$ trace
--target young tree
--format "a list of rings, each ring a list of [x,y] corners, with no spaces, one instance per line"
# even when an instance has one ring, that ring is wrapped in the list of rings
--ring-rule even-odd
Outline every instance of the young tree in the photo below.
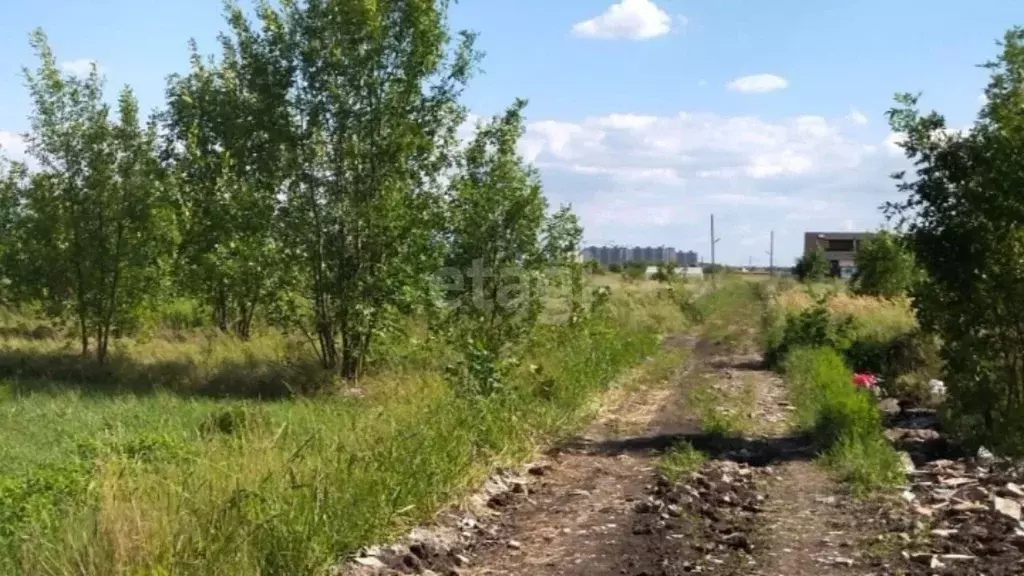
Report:
[[[912,174],[900,173],[895,176],[907,200],[888,205],[888,213],[906,227],[915,256],[927,275],[915,288],[913,303],[922,327],[940,334],[950,401],[963,429],[978,440],[1020,450],[1021,417],[1024,413],[1024,310],[1019,303],[1024,300],[1024,208],[1020,193],[1024,183],[1024,29],[1014,28],[1006,34],[1001,55],[988,66],[992,73],[986,92],[988,100],[970,132],[948,130],[945,119],[937,113],[921,114],[917,109],[917,96],[900,94],[889,115],[892,131],[906,135],[901,145],[916,167]]]
[[[179,250],[179,262],[186,290],[210,303],[216,324],[224,331],[232,330],[241,338],[249,338],[256,309],[274,301],[280,284],[282,252],[276,238],[278,199],[285,178],[284,163],[290,118],[285,98],[291,82],[289,64],[271,30],[261,34],[253,30],[237,6],[227,10],[233,36],[221,35],[222,56],[219,62],[204,63],[194,43],[190,47],[191,70],[186,76],[172,76],[168,82],[168,105],[164,123],[168,137],[166,149],[179,185],[178,206],[183,235]]]
[[[857,270],[852,280],[852,286],[855,293],[885,298],[894,298],[906,293],[910,289],[916,274],[916,267],[913,254],[906,246],[903,239],[883,230],[861,244],[856,256]]]
[[[0,303],[7,298],[14,273],[10,264],[15,257],[19,249],[19,243],[16,224],[19,210],[19,204],[28,181],[28,172],[24,164],[12,161],[2,156],[3,152],[0,148]]]
[[[824,253],[819,247],[813,251],[797,259],[794,269],[794,274],[801,282],[816,282],[821,281],[828,277],[829,273],[829,265]]]
[[[126,87],[119,96],[117,121],[109,120],[109,107],[102,101],[102,82],[95,66],[85,78],[61,73],[43,32],[36,30],[31,40],[41,62],[37,71],[24,71],[34,104],[27,149],[41,167],[26,188],[16,223],[21,240],[17,281],[19,288],[49,303],[56,314],[71,310],[76,318],[82,353],[87,354],[92,340],[98,361],[105,362],[112,330],[131,320],[142,303],[154,295],[163,267],[162,257],[168,247],[166,214],[160,202],[161,177],[155,154],[155,126],[141,127],[135,98]]]
[[[545,220],[546,205],[537,173],[523,165],[516,148],[523,129],[522,112],[526,101],[518,100],[504,115],[478,127],[475,137],[465,152],[458,175],[453,179],[450,212],[450,243],[446,266],[457,275],[468,274],[467,285],[448,294],[453,310],[450,329],[466,355],[467,375],[478,393],[488,394],[500,387],[505,370],[515,359],[515,352],[531,331],[541,310],[540,286],[545,262],[541,234]]]
[[[578,314],[582,268],[575,260],[582,231],[575,216],[567,206],[548,217],[538,173],[523,162],[517,151],[519,140],[524,131],[522,112],[527,102],[518,99],[504,114],[478,127],[476,135],[463,154],[460,168],[451,186],[448,270],[460,277],[468,275],[467,285],[457,286],[448,294],[452,309],[448,328],[465,354],[466,375],[477,393],[490,394],[501,386],[508,369],[516,363],[519,353],[535,326],[543,306],[547,279],[564,280],[564,270],[569,270],[572,314]]]
[[[294,74],[288,102],[295,123],[291,136],[290,180],[283,196],[284,240],[296,266],[290,276],[309,296],[313,316],[311,338],[326,368],[338,364],[339,335],[341,375],[354,380],[361,371],[375,334],[387,326],[395,311],[406,310],[426,293],[441,258],[440,211],[443,173],[450,165],[458,127],[466,115],[458,99],[476,61],[472,35],[464,34],[454,51],[446,22],[446,0],[383,0],[371,3],[342,0],[285,0],[279,13],[266,8],[261,15],[265,28],[274,31],[289,48]]]

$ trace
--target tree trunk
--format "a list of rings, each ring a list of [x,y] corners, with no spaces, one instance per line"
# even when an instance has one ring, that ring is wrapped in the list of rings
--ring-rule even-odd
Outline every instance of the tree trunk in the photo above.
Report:
[[[96,348],[96,357],[99,364],[102,365],[106,364],[110,329],[109,325],[105,325],[101,325],[97,327]]]
[[[361,374],[363,366],[363,361],[366,355],[369,345],[369,333],[362,333],[355,331],[344,333],[342,339],[343,343],[341,373],[342,377],[355,383]]]
[[[334,369],[338,366],[337,347],[334,332],[329,322],[322,320],[317,322],[317,332],[319,343],[319,351],[322,367],[326,369]]]
[[[84,316],[80,315],[79,321],[81,354],[83,357],[88,356],[89,350],[89,337],[86,322]]]
[[[213,305],[214,320],[219,329],[226,334],[229,330],[228,319],[229,315],[228,304],[228,300],[225,289],[222,283],[218,285],[215,291]]]

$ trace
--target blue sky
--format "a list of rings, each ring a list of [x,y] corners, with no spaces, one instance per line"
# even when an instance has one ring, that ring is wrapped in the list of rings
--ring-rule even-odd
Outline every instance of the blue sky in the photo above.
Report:
[[[934,0],[811,2],[804,0],[558,0],[463,0],[452,9],[452,27],[476,29],[487,57],[466,98],[475,115],[494,115],[518,96],[530,99],[523,155],[540,169],[551,202],[572,202],[585,224],[588,243],[664,244],[708,254],[708,214],[716,214],[719,261],[765,263],[769,232],[775,229],[777,262],[788,263],[799,253],[804,230],[872,229],[882,222],[877,206],[896,194],[887,175],[902,165],[883,116],[895,91],[924,91],[923,105],[941,110],[954,126],[969,126],[977,111],[987,75],[975,66],[996,55],[996,42],[1007,28],[1024,22],[1024,3],[1017,0]],[[12,156],[20,153],[17,133],[26,129],[29,104],[19,69],[34,62],[27,40],[31,28],[44,27],[59,59],[71,70],[94,59],[108,77],[111,98],[120,84],[132,84],[146,109],[161,106],[165,76],[186,67],[186,41],[193,36],[209,52],[222,25],[219,0],[140,2],[136,0],[0,0],[0,142]]]

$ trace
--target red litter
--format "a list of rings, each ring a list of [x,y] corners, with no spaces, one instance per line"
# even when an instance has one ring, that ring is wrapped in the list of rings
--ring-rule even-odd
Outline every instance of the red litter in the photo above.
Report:
[[[855,373],[852,378],[852,382],[855,386],[863,388],[875,388],[878,379],[872,374],[868,373]]]

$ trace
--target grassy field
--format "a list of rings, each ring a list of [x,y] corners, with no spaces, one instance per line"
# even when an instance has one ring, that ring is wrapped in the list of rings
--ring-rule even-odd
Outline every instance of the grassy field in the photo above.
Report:
[[[609,304],[577,326],[541,325],[512,387],[492,397],[467,399],[454,394],[443,377],[445,350],[426,335],[383,344],[369,376],[355,390],[323,378],[299,344],[268,333],[246,343],[203,331],[188,331],[121,343],[111,367],[99,369],[77,358],[72,345],[59,339],[26,337],[23,330],[7,330],[0,368],[0,574],[316,574],[360,546],[391,536],[457,498],[495,466],[521,461],[540,443],[575,429],[593,413],[595,395],[658,349],[658,334],[681,330],[688,322],[679,296],[683,288],[640,282],[614,286]],[[271,400],[232,397],[234,389],[263,390]],[[305,386],[320,390],[312,396],[289,394]]]

